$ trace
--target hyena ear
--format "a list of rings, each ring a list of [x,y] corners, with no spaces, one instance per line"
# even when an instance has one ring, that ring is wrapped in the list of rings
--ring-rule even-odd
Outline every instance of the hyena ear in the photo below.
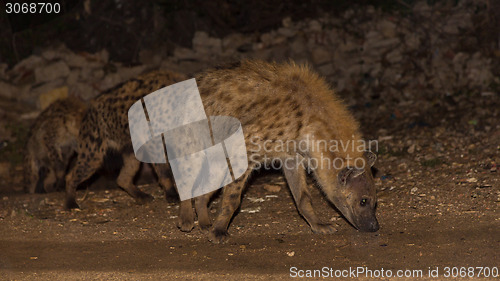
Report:
[[[364,152],[364,155],[367,161],[368,166],[371,167],[372,167],[377,159],[377,158],[376,154],[368,150]]]
[[[348,178],[352,174],[353,170],[352,168],[346,167],[339,172],[338,177],[339,182],[342,186],[346,186]]]

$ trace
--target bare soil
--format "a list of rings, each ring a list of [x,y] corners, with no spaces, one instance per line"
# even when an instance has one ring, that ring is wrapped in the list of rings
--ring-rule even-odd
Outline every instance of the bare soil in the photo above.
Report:
[[[297,211],[282,175],[278,172],[259,172],[244,196],[240,211],[234,218],[229,229],[231,236],[227,244],[213,246],[198,228],[189,233],[180,232],[176,227],[178,208],[176,203],[167,203],[157,184],[142,184],[141,188],[155,196],[156,200],[146,205],[138,205],[110,179],[98,181],[90,187],[77,191],[82,210],[69,212],[62,210],[63,192],[31,195],[22,193],[20,185],[3,178],[0,190],[0,279],[106,280],[131,279],[238,280],[242,279],[277,280],[290,278],[294,271],[320,269],[327,267],[337,270],[362,267],[372,270],[392,270],[392,278],[376,278],[386,280],[445,279],[445,267],[499,267],[500,221],[498,213],[500,201],[499,177],[500,149],[499,100],[497,94],[491,96],[458,96],[435,103],[419,101],[403,104],[374,101],[372,105],[353,106],[353,110],[361,121],[366,138],[379,140],[376,182],[379,197],[377,213],[381,227],[377,233],[361,233],[348,224],[324,199],[319,191],[311,184],[318,213],[323,220],[338,224],[338,232],[332,235],[314,235]],[[422,270],[422,277],[396,278],[396,270]],[[217,197],[210,207],[214,218],[221,200]],[[439,269],[439,278],[429,277],[428,269]],[[371,279],[359,274],[360,279]]]

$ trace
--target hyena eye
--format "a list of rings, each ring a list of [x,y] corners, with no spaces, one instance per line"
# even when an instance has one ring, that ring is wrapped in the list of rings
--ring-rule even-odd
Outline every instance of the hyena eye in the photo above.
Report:
[[[361,198],[360,205],[361,206],[365,206],[367,204],[368,200],[369,199],[364,199],[366,198],[362,199]]]

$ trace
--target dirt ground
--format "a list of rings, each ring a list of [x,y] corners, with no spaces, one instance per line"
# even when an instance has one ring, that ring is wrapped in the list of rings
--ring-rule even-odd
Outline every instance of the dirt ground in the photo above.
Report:
[[[376,280],[446,280],[446,268],[474,267],[472,279],[499,280],[491,275],[499,269],[500,221],[498,213],[500,201],[499,177],[500,149],[499,99],[496,93],[492,95],[455,96],[435,102],[417,100],[403,103],[376,100],[371,104],[353,105],[352,109],[360,120],[366,138],[379,140],[376,181],[379,196],[377,213],[381,228],[377,233],[360,233],[348,224],[324,199],[319,191],[311,185],[318,214],[323,220],[338,223],[338,232],[332,235],[313,234],[305,221],[299,216],[282,175],[278,172],[259,172],[244,196],[242,206],[229,227],[230,238],[227,244],[215,245],[208,242],[206,234],[196,228],[190,233],[183,233],[176,228],[178,205],[167,202],[157,184],[142,184],[141,188],[155,196],[156,200],[146,205],[138,205],[110,179],[102,179],[86,189],[77,191],[82,210],[67,212],[62,209],[63,193],[24,195],[21,187],[3,179],[0,188],[0,279],[10,280],[29,279],[75,280],[98,279],[104,280],[171,279],[194,280],[244,279],[279,280],[307,274],[307,270],[345,270],[363,268],[371,270]],[[211,205],[211,213],[215,216],[221,200],[217,197]],[[488,277],[476,267],[488,267],[492,274]],[[422,274],[398,279],[398,269],[405,274]],[[438,277],[429,276],[429,269],[438,271]],[[369,275],[360,273],[357,279],[371,279]],[[382,268],[386,275],[380,276]]]

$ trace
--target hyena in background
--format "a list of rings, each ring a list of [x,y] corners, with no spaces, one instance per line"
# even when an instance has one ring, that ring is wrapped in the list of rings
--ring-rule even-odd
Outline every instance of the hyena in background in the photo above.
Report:
[[[64,184],[64,177],[71,159],[76,152],[78,135],[81,122],[83,116],[87,105],[82,101],[76,98],[69,98],[54,102],[39,115],[31,128],[25,150],[24,170],[25,176],[25,191],[29,193],[36,193],[51,192],[62,188]]]
[[[358,123],[324,80],[307,67],[290,63],[280,64],[257,61],[244,61],[221,68],[216,68],[197,75],[196,79],[207,115],[212,116],[231,116],[239,119],[243,128],[249,160],[249,168],[243,176],[223,188],[222,206],[209,234],[209,239],[214,243],[222,242],[227,235],[227,229],[230,221],[241,202],[242,191],[252,171],[267,161],[282,161],[284,174],[299,212],[308,223],[314,233],[330,233],[337,230],[331,225],[320,222],[314,211],[306,182],[306,168],[310,170],[327,199],[334,204],[354,227],[362,231],[377,231],[379,227],[375,214],[376,202],[376,191],[370,167],[375,163],[376,155],[358,148],[358,144],[363,142],[360,136]],[[305,143],[305,148],[285,149],[279,144],[290,142]],[[316,143],[336,141],[341,149],[332,150]],[[316,167],[301,165],[312,160],[319,161],[320,165]],[[366,164],[355,166],[356,162]],[[326,166],[325,159],[331,164]]]
[[[113,167],[122,166],[117,179],[117,184],[133,197],[137,203],[143,203],[152,200],[152,196],[138,189],[132,182],[140,167],[140,163],[136,158],[133,151],[128,121],[128,110],[137,100],[159,89],[187,79],[184,75],[165,71],[155,71],[127,81],[101,94],[92,100],[82,122],[78,142],[77,157],[75,165],[66,176],[66,196],[65,209],[79,208],[75,198],[76,188],[103,166]],[[167,196],[177,196],[171,180],[171,173],[168,164],[155,164],[153,166],[158,176],[160,185],[164,188]],[[179,225],[183,231],[192,230],[194,223],[194,216],[191,205],[189,205],[190,211],[181,210],[181,214],[186,212],[189,217],[184,219],[184,224]],[[209,225],[208,216],[205,220],[205,224]],[[184,203],[185,209],[189,206]]]

